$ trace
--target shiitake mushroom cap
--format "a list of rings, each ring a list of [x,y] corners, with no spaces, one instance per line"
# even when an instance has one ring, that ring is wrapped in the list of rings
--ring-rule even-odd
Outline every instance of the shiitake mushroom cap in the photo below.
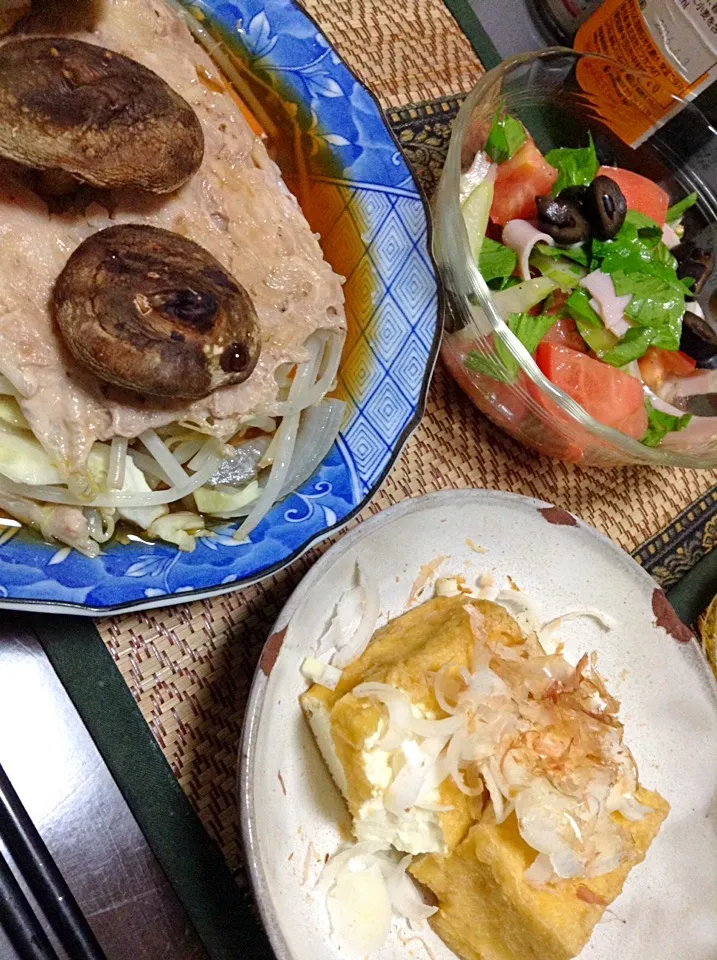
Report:
[[[253,304],[246,290],[201,246],[177,234],[152,226],[125,224],[98,231],[83,242],[70,257],[55,285],[51,299],[54,315],[66,345],[77,360],[102,380],[135,392],[160,397],[198,399],[220,387],[243,382],[252,373],[260,353],[259,326]]]
[[[38,170],[62,170],[82,181],[101,188],[133,186],[161,194],[175,190],[200,167],[205,143],[201,126],[193,108],[152,71],[128,57],[83,41],[56,37],[12,39],[0,47],[0,156]]]

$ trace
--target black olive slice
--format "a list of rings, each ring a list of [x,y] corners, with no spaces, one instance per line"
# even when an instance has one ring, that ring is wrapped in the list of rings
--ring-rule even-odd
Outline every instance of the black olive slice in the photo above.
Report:
[[[551,237],[559,244],[569,245],[587,240],[590,235],[590,226],[582,211],[581,206],[574,198],[564,196],[567,191],[563,191],[556,197],[539,197],[536,201],[540,229]]]
[[[705,319],[697,314],[687,310],[683,316],[680,349],[696,361],[698,367],[711,369],[717,367],[717,330]]]
[[[623,225],[627,211],[627,206],[625,198],[618,184],[608,176],[596,176],[587,189],[584,201],[584,210],[592,229],[593,235],[601,240],[613,239]]]

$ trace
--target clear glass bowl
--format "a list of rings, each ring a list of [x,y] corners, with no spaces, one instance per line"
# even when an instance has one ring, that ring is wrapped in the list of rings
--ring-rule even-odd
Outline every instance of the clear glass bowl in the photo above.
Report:
[[[577,84],[578,70],[600,70],[604,78],[624,91],[645,78],[608,59],[556,47],[510,58],[483,76],[464,102],[453,128],[448,155],[434,203],[434,251],[448,296],[446,330],[441,353],[457,382],[483,413],[516,439],[544,454],[585,465],[606,467],[634,463],[707,468],[717,466],[717,418],[712,425],[705,419],[704,437],[688,439],[678,432],[669,437],[671,447],[648,448],[616,430],[599,423],[565,393],[545,378],[532,358],[496,312],[490,291],[473,261],[459,203],[459,177],[482,147],[496,111],[501,108],[521,119],[543,153],[560,146],[584,146],[591,130],[602,163],[615,164],[643,173],[667,189],[674,201],[695,189],[700,199],[684,219],[690,236],[717,222],[717,198],[690,162],[688,151],[716,137],[704,115],[693,104],[686,104],[677,121],[686,136],[657,132],[638,148],[629,147],[611,131],[601,115],[601,104]],[[503,384],[467,369],[462,362],[467,352],[474,349],[486,356],[494,355],[493,338],[501,339],[521,370],[516,384]],[[699,298],[706,311],[715,286],[708,283]]]

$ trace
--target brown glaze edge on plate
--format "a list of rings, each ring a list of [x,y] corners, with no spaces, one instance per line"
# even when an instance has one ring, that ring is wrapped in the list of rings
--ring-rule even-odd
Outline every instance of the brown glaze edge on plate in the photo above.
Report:
[[[549,523],[556,525],[573,526],[577,526],[577,521],[575,517],[561,507],[553,506],[540,508],[537,510],[544,518]]]
[[[273,669],[279,654],[288,628],[284,627],[282,630],[274,633],[269,637],[263,649],[261,656],[259,665],[263,673],[268,677]]]
[[[680,620],[662,588],[656,588],[653,593],[652,600],[652,609],[656,619],[656,625],[663,628],[672,638],[681,643],[686,643],[694,638],[693,632]]]

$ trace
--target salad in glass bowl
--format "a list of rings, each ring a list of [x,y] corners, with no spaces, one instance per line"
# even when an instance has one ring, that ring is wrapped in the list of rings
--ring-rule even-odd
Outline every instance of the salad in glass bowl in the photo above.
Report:
[[[679,180],[665,183],[664,165],[646,162],[643,173],[634,169],[642,153],[616,147],[596,110],[585,110],[585,93],[574,93],[565,110],[565,141],[560,143],[560,126],[546,124],[546,109],[536,110],[544,91],[512,98],[505,88],[505,74],[532,60],[544,69],[551,55],[561,61],[579,61],[579,55],[560,50],[511,60],[482,81],[487,97],[472,95],[457,126],[460,174],[451,185],[450,157],[438,197],[437,253],[453,302],[452,327],[444,343],[443,356],[460,385],[491,418],[521,440],[543,452],[568,460],[602,465],[640,461],[706,466],[717,463],[717,382],[717,333],[699,299],[714,266],[710,242],[704,247],[704,210],[711,200],[708,188],[688,191]],[[462,227],[449,250],[445,241],[451,212],[444,204],[447,187],[454,188]],[[470,276],[461,278],[456,246],[461,245]],[[568,88],[557,95],[564,101],[572,96]],[[540,150],[541,139],[553,148]]]

